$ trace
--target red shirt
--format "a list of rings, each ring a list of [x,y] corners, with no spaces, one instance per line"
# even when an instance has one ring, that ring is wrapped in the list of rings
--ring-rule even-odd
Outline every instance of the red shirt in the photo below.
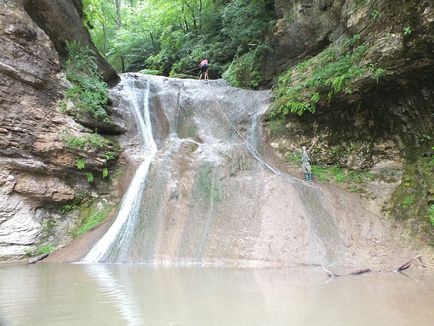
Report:
[[[201,67],[205,65],[208,65],[208,60],[206,59],[202,61],[201,60],[200,67]]]

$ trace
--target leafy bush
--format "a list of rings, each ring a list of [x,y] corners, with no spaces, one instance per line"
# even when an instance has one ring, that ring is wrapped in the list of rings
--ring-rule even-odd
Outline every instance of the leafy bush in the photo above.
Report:
[[[79,115],[88,115],[93,118],[107,122],[110,121],[105,110],[108,100],[108,86],[102,79],[101,75],[99,74],[95,56],[89,49],[76,42],[71,43],[67,43],[68,57],[66,64],[66,78],[74,85],[65,92],[65,99],[72,102],[72,107],[64,104],[60,106],[68,113],[74,116]]]
[[[66,129],[62,133],[61,138],[62,140],[68,148],[76,150],[78,149],[83,150],[94,150],[99,149],[105,147],[113,146],[111,141],[96,133],[88,134],[84,134],[86,135],[80,137],[71,135]]]
[[[273,90],[274,100],[273,106],[269,112],[269,117],[280,115],[285,116],[291,113],[301,115],[306,112],[315,112],[317,108],[317,104],[326,94],[329,101],[335,94],[344,93],[351,93],[352,91],[350,84],[353,80],[365,74],[373,76],[377,79],[384,75],[384,69],[372,70],[376,67],[369,66],[365,63],[362,60],[366,51],[366,45],[360,44],[360,36],[357,34],[351,38],[332,45],[313,58],[307,60],[290,69],[285,73],[280,76],[278,82]]]
[[[111,141],[96,133],[86,134],[80,137],[69,134],[67,130],[63,130],[61,138],[62,140],[68,148],[76,150],[89,151],[96,151],[100,149],[109,149],[104,152],[104,156],[107,161],[115,160],[119,154],[119,150],[118,145],[111,142]],[[75,165],[78,170],[84,170],[86,166],[85,160],[81,157],[76,159]],[[94,174],[89,171],[86,174],[86,180],[90,183],[94,183]],[[109,177],[109,171],[107,166],[103,166],[102,175],[103,179]]]

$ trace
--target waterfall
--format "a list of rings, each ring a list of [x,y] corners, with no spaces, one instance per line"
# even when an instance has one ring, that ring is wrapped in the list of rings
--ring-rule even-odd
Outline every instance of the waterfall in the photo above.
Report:
[[[152,131],[149,108],[149,101],[150,83],[146,81],[144,90],[138,89],[134,87],[134,80],[130,80],[127,76],[123,86],[124,88],[123,93],[124,99],[128,101],[133,111],[137,125],[140,142],[143,147],[143,153],[144,159],[138,168],[122,200],[118,214],[114,222],[106,233],[95,245],[88,254],[84,257],[83,262],[96,262],[101,261],[110,256],[110,252],[122,250],[121,246],[123,242],[128,241],[132,236],[134,223],[134,219],[138,219],[138,214],[143,196],[146,180],[150,165],[157,151],[157,147],[153,138]]]
[[[82,261],[87,262],[140,263],[161,264],[196,264],[219,265],[232,264],[254,266],[312,264],[342,264],[362,261],[375,246],[372,242],[382,237],[381,229],[375,217],[353,201],[345,199],[336,191],[323,190],[320,185],[307,183],[286,174],[267,162],[274,162],[264,153],[265,145],[261,132],[262,116],[269,106],[270,91],[251,91],[233,88],[222,81],[199,81],[130,74],[125,74],[113,102],[131,111],[135,117],[140,143],[139,157],[141,162],[121,203],[118,215],[106,234],[96,244]],[[153,136],[159,143],[158,156]]]

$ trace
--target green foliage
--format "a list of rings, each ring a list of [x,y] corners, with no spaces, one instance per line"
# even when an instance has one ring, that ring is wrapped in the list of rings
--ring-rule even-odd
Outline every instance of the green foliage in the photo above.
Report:
[[[405,196],[401,204],[403,208],[408,208],[414,204],[416,198],[414,194],[410,194],[410,195]]]
[[[111,141],[96,133],[88,134],[84,134],[80,136],[76,136],[69,134],[68,130],[64,130],[61,135],[61,139],[68,148],[75,150],[94,151],[105,148],[109,148],[113,150],[108,150],[104,153],[107,160],[112,160],[116,158],[118,154],[117,145]]]
[[[37,256],[42,255],[47,253],[48,254],[52,253],[55,249],[54,245],[50,244],[48,244],[37,248],[36,253],[35,251],[35,256]]]
[[[351,187],[349,190],[350,192],[355,193],[359,193],[363,192],[363,189],[360,187]]]
[[[352,183],[361,184],[365,183],[374,179],[375,175],[368,171],[356,171],[343,168],[336,166],[326,166],[312,165],[312,172],[315,178],[322,182]],[[361,189],[355,188],[358,192]]]
[[[116,151],[107,151],[104,153],[106,160],[113,160],[117,158],[118,154],[118,152]]]
[[[293,152],[288,152],[285,156],[285,161],[295,166],[299,166],[300,162],[300,156]]]
[[[31,257],[35,257],[40,256],[45,254],[49,254],[53,252],[56,249],[54,245],[50,244],[45,244],[47,245],[42,245],[33,250],[30,250],[26,251],[26,254]]]
[[[356,6],[359,7],[366,4],[367,0],[356,0]]]
[[[223,76],[228,82],[234,86],[240,87],[251,88],[257,88],[263,81],[263,76],[260,65],[262,61],[263,57],[270,53],[271,49],[270,47],[264,44],[260,44],[251,51],[234,60],[226,71]]]
[[[301,115],[306,112],[315,112],[318,104],[326,93],[329,100],[338,93],[351,93],[352,91],[349,85],[353,80],[365,74],[374,74],[376,79],[383,75],[385,70],[378,70],[375,75],[362,60],[366,51],[366,46],[360,43],[360,35],[356,34],[351,38],[333,45],[329,47],[316,56],[303,62],[292,68],[280,76],[278,82],[273,90],[274,98],[274,102],[272,108],[269,112],[269,117],[282,116],[292,113]]]
[[[86,147],[87,143],[86,138],[82,137],[71,136],[71,135],[65,133],[62,137],[62,139],[67,147],[71,148],[72,149],[79,149],[84,150]]]
[[[60,210],[61,214],[65,214],[77,209],[84,199],[88,197],[90,195],[85,191],[81,191],[77,193],[76,193],[73,200],[70,202],[60,207]]]
[[[385,70],[381,68],[378,68],[373,71],[372,78],[376,80],[378,84],[379,79],[384,76],[386,72]]]
[[[61,104],[61,109],[74,116],[81,115],[88,115],[93,118],[106,122],[110,121],[105,110],[108,99],[108,87],[98,72],[95,56],[89,49],[76,42],[67,43],[68,59],[66,63],[66,78],[74,85],[65,92],[65,99],[73,103],[70,107],[65,103]]]
[[[88,208],[90,209],[83,209],[81,213],[85,215],[82,219],[81,225],[72,233],[76,237],[87,232],[92,229],[99,225],[104,221],[105,221],[108,216],[113,209],[113,205],[105,205],[100,209],[93,207]]]
[[[102,136],[96,133],[88,134],[83,135],[79,137],[69,134],[67,130],[63,130],[61,138],[62,140],[68,148],[76,150],[90,151],[90,150],[94,151],[105,148],[109,149],[104,152],[104,156],[107,161],[113,160],[117,158],[119,151],[118,146]],[[76,160],[75,166],[76,166],[78,170],[82,170],[86,168],[85,160],[81,157]],[[94,176],[92,172],[86,172],[86,178],[89,183],[94,183]],[[102,178],[107,178],[110,174],[106,165],[102,170]]]
[[[403,175],[401,184],[397,187],[390,201],[390,214],[395,218],[406,222],[415,235],[421,235],[430,239],[432,245],[434,245],[434,232],[433,223],[434,211],[432,195],[434,192],[434,182],[433,165],[430,164],[433,158],[429,156],[421,155],[429,148],[426,147],[415,153],[413,157],[407,161]]]
[[[257,44],[256,42],[262,38],[272,22],[272,18],[269,5],[267,1],[261,0],[252,1],[250,0],[234,0],[229,2],[222,10],[223,25],[222,34],[228,37],[233,46],[245,51],[250,51],[252,44]]]
[[[94,181],[94,176],[92,172],[87,172],[86,174],[86,178],[88,183],[93,183]]]
[[[168,76],[196,76],[199,62],[204,56],[210,60],[210,74],[212,78],[221,76],[236,55],[239,59],[244,54],[254,50],[264,39],[265,32],[273,21],[273,7],[270,0],[240,0],[224,1],[202,0],[160,0],[138,1],[122,1],[119,12],[112,1],[96,0],[83,0],[85,21],[90,31],[92,38],[99,49],[117,70],[138,71],[149,74],[162,74]],[[252,76],[251,80],[257,80],[258,76]]]
[[[407,26],[403,28],[403,32],[405,36],[407,36],[411,34],[412,32],[411,26]]]
[[[375,20],[379,18],[381,14],[379,10],[377,9],[373,9],[370,14],[371,18]]]
[[[427,165],[431,168],[434,168],[434,155],[431,155],[431,158]],[[434,152],[434,146],[430,148],[432,149],[431,150]]]
[[[62,208],[61,206],[60,212],[63,214],[69,213],[70,212],[76,209],[77,208],[77,204],[73,203],[67,203],[69,204],[65,204]]]
[[[76,166],[78,170],[81,170],[85,168],[85,163],[84,159],[80,158],[76,160]]]
[[[431,204],[428,208],[428,214],[430,221],[431,225],[434,226],[434,204]]]

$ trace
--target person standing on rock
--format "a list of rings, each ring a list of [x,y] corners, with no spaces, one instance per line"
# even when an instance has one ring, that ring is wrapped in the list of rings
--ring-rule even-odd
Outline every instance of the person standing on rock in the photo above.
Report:
[[[291,147],[299,153],[301,153],[301,167],[303,171],[305,181],[312,182],[312,173],[311,166],[310,162],[311,162],[309,155],[311,150],[316,143],[316,138],[314,138],[312,143],[310,147],[306,150],[306,146],[302,146],[301,151],[300,149],[296,149],[295,146],[291,145]]]
[[[200,63],[199,67],[200,67],[201,72],[200,77],[200,81],[201,79],[208,80],[208,66],[209,64],[207,59],[205,57]]]

